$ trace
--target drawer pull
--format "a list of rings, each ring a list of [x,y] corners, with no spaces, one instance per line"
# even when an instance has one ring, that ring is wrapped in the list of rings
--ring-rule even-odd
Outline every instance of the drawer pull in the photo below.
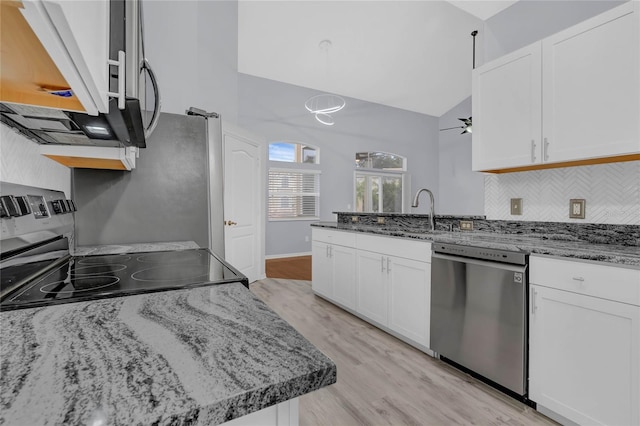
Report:
[[[573,277],[572,279],[575,281],[583,282],[586,280],[582,277]]]

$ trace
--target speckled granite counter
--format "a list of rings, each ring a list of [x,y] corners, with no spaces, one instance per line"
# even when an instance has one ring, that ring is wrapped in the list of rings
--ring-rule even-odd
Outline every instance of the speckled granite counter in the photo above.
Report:
[[[168,242],[142,243],[122,245],[106,245],[84,246],[76,247],[71,253],[76,256],[96,255],[130,253],[138,252],[159,251],[193,249],[200,248],[199,245],[192,241],[180,241],[176,242]]]
[[[125,425],[140,424],[179,424],[212,425],[253,412],[329,385],[336,381],[336,365],[238,282],[187,290],[171,291],[0,313],[2,346],[1,404],[0,425],[86,424]]]
[[[182,290],[176,290],[36,308],[0,312],[0,425],[96,424],[105,425],[163,424],[213,425],[257,411],[329,385],[336,382],[336,365],[239,282]],[[76,253],[84,255],[199,248],[192,242],[81,247]]]
[[[312,226],[346,231],[370,233],[404,238],[421,239],[434,242],[453,243],[473,246],[525,252],[532,254],[548,255],[552,256],[582,260],[612,263],[618,266],[640,269],[640,247],[609,244],[594,244],[581,241],[569,241],[553,238],[565,238],[564,236],[551,234],[547,235],[527,235],[505,234],[473,231],[451,232],[444,231],[428,232],[419,232],[397,228],[380,226],[367,226],[330,222],[313,223]]]

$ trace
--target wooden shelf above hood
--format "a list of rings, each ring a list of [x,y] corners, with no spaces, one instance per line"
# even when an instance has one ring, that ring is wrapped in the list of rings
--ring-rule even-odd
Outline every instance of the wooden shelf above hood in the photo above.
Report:
[[[40,153],[45,156],[65,166],[72,168],[80,168],[103,169],[129,171],[135,168],[137,152],[137,147],[127,148],[95,147],[83,146],[61,145],[40,145]]]
[[[61,90],[71,88],[21,13],[22,3],[18,1],[11,1],[1,0],[0,8],[0,101],[7,102],[33,105],[74,111],[87,112],[76,96],[63,97],[50,94],[46,90]]]

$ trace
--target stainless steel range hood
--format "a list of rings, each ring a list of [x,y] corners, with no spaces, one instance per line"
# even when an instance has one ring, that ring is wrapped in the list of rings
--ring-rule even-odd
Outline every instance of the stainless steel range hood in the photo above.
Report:
[[[40,144],[75,145],[109,147],[133,147],[146,148],[145,131],[142,120],[139,101],[133,98],[127,98],[124,110],[118,109],[116,98],[111,98],[109,102],[109,114],[101,114],[94,116],[77,112],[56,110],[47,108],[25,105],[0,103],[0,121]]]

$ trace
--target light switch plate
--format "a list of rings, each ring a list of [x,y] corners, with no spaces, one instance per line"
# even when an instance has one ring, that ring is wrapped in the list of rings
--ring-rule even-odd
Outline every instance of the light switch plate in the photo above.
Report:
[[[585,215],[586,199],[570,199],[570,205],[569,218],[585,219]]]
[[[510,201],[510,209],[511,215],[522,215],[522,198],[511,198]]]

